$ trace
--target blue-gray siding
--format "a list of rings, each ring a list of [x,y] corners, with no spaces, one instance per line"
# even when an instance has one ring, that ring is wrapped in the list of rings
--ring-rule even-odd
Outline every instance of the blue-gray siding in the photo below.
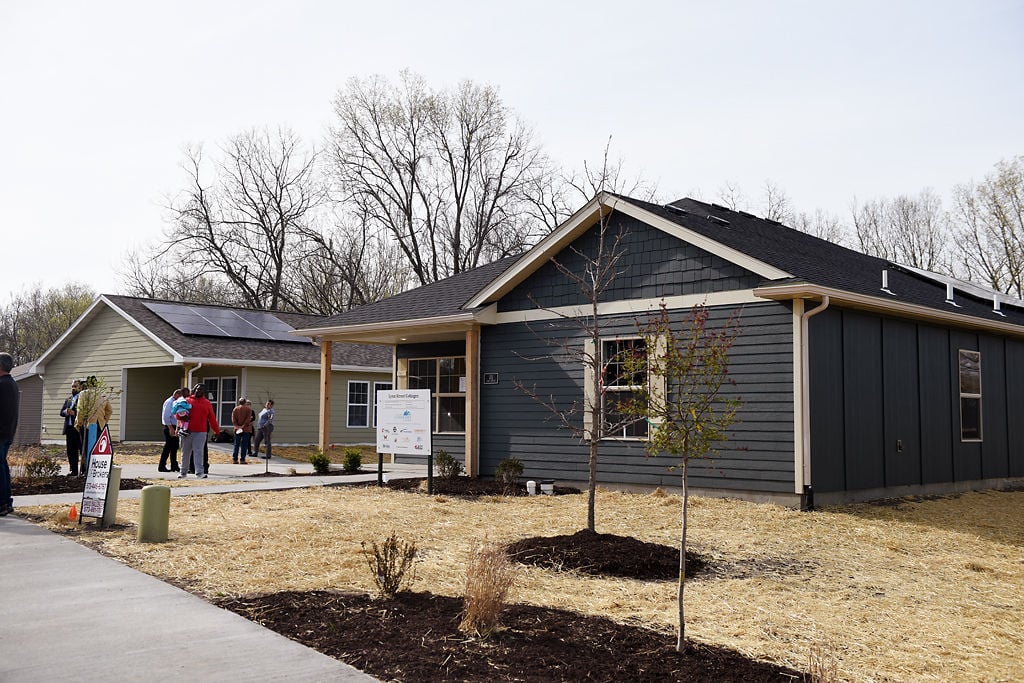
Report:
[[[812,480],[815,491],[834,492],[1014,477],[1024,475],[1024,428],[1019,414],[1024,396],[1024,342],[989,334],[947,328],[833,307],[810,321],[810,401]],[[962,349],[981,351],[983,442],[963,442],[960,437],[958,352]]]
[[[616,234],[624,233],[620,245],[623,251],[616,267],[620,274],[602,294],[601,301],[612,301],[640,298],[653,298],[752,288],[761,282],[762,278],[734,264],[624,214],[615,213],[608,219],[605,238],[605,252],[610,253]],[[589,300],[581,293],[579,285],[565,276],[554,263],[548,262],[497,302],[499,311],[528,310],[537,306],[550,307],[587,304]],[[598,250],[599,228],[595,226],[574,242],[573,249],[565,249],[557,257],[558,263],[571,272],[582,273],[586,262],[580,253],[595,256]]]
[[[583,405],[583,364],[576,358],[565,354],[557,344],[565,340],[575,348],[583,344],[581,330],[566,322],[539,322],[531,324],[505,324],[482,330],[482,373],[498,373],[500,383],[481,386],[481,473],[488,477],[503,458],[516,457],[524,463],[526,477],[587,481],[589,446],[562,426],[553,413],[514,385],[517,380],[543,398],[553,397],[562,411]],[[690,481],[693,486],[723,489],[791,493],[793,489],[793,421],[792,314],[787,305],[769,302],[745,306],[739,319],[742,331],[730,353],[730,374],[737,384],[728,391],[741,397],[740,421],[730,429],[730,439],[713,459],[694,463]],[[649,459],[638,441],[603,440],[599,458],[599,482],[650,485],[679,485],[679,473],[670,469],[676,462],[667,455]],[[631,316],[615,316],[602,320],[602,336],[635,334],[635,319]],[[712,309],[711,325],[720,325],[731,312],[729,308]],[[582,425],[581,411],[572,416],[573,424]],[[673,319],[681,321],[688,311],[673,312]]]

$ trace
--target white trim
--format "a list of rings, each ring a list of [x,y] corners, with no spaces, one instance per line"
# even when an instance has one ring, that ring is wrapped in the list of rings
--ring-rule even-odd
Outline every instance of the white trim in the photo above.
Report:
[[[543,264],[547,262],[600,219],[603,210],[619,211],[664,232],[768,279],[774,280],[794,277],[789,273],[752,257],[639,207],[624,199],[602,192],[592,199],[571,217],[467,302],[466,308],[476,307],[500,298]]]
[[[683,295],[660,298],[636,299],[598,303],[598,315],[640,314],[658,310],[662,302],[671,310],[688,309],[698,305],[709,306],[740,305],[751,303],[762,303],[766,300],[755,295],[752,289]],[[588,305],[555,307],[548,309],[532,309],[497,313],[495,322],[499,324],[525,322],[566,318],[586,317],[592,315],[592,308]]]
[[[214,365],[230,367],[256,367],[290,369],[320,369],[319,363],[294,363],[279,361],[254,361],[242,359],[208,358],[189,357],[182,360],[184,364],[196,363],[206,365]],[[391,373],[392,368],[383,366],[331,365],[331,371],[358,372]]]
[[[356,428],[363,429],[370,428],[372,420],[371,413],[371,381],[366,379],[348,379],[346,385],[346,403],[345,407],[346,413],[346,428]],[[351,388],[353,384],[363,384],[366,388],[366,404],[351,403]],[[366,424],[352,424],[350,409],[354,406],[364,406],[366,409]]]
[[[765,299],[782,300],[829,297],[833,304],[846,305],[865,310],[943,323],[948,325],[965,328],[986,330],[1019,337],[1024,336],[1024,326],[1000,321],[990,321],[971,315],[939,310],[923,305],[899,302],[850,292],[813,284],[801,283],[785,285],[767,285],[753,289],[754,295]]]
[[[121,372],[120,398],[118,434],[119,441],[124,442],[126,434],[126,409],[127,403],[128,371],[128,367],[122,367]]]
[[[405,320],[394,320],[371,323],[356,324],[317,328],[306,328],[292,332],[292,334],[311,337],[329,337],[333,341],[339,341],[338,336],[353,337],[385,332],[390,336],[407,333],[412,334],[426,330],[446,330],[454,332],[463,331],[475,324],[493,324],[497,314],[496,303],[482,308],[448,315]],[[366,340],[360,343],[374,343]],[[390,341],[380,343],[394,343]]]

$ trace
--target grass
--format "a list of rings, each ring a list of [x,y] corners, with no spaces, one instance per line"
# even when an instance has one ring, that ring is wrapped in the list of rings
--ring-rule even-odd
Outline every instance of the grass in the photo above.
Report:
[[[905,500],[897,504],[836,507],[813,513],[731,500],[692,498],[690,522],[691,548],[712,558],[712,576],[687,583],[687,636],[803,670],[814,660],[841,680],[970,681],[1020,680],[1024,675],[1019,654],[1024,644],[1024,492],[974,493],[934,500]],[[529,536],[571,533],[583,527],[587,501],[581,496],[457,500],[370,488],[344,487],[173,498],[169,543],[140,545],[135,539],[138,501],[121,500],[118,507],[119,528],[106,530],[68,525],[64,507],[25,509],[43,523],[139,569],[210,597],[290,590],[375,590],[359,546],[396,532],[418,544],[415,590],[462,597],[467,563],[480,544],[509,542]],[[674,628],[675,584],[595,577],[522,567],[510,600],[597,614],[663,631],[670,640]],[[669,545],[677,544],[680,500],[674,495],[647,495],[600,491],[597,502],[597,530]]]

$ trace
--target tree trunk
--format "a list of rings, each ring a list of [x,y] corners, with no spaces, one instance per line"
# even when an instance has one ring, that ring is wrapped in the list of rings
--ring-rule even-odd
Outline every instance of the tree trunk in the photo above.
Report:
[[[588,498],[587,523],[588,531],[595,532],[595,507],[598,448],[599,444],[596,439],[592,438],[590,442],[589,473]]]
[[[683,498],[682,505],[682,517],[679,568],[679,580],[677,594],[678,620],[678,634],[676,648],[679,653],[685,653],[685,626],[684,603],[684,593],[686,573],[687,521],[688,501],[688,488],[687,484],[688,466],[688,459],[684,457],[683,462],[682,485]]]

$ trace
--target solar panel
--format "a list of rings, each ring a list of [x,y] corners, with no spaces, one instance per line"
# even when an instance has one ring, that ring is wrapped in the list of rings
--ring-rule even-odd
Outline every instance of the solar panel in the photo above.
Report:
[[[144,302],[146,307],[181,333],[185,334],[247,339],[283,341],[309,343],[306,339],[289,334],[294,328],[270,313],[262,311],[224,309],[191,305]]]

